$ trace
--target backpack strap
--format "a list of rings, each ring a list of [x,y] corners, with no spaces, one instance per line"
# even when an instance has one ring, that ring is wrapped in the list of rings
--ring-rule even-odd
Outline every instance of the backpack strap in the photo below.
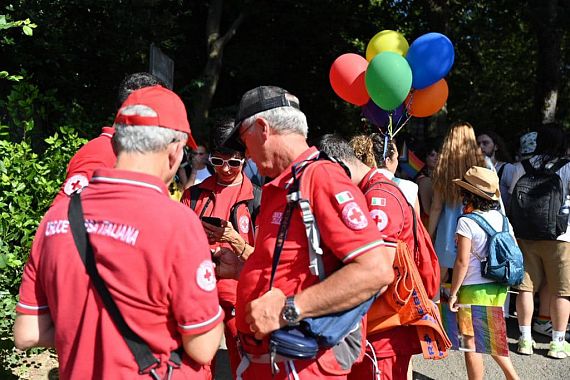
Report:
[[[252,225],[255,226],[255,221],[257,216],[259,212],[261,199],[262,189],[258,186],[252,183],[253,191],[253,198],[237,202],[231,207],[230,214],[230,220],[233,225],[236,226],[238,225],[237,215],[239,206],[243,204],[247,207],[250,215]]]
[[[525,171],[525,173],[533,173],[537,170],[530,164],[530,159],[526,159],[522,161],[521,162],[521,163]]]
[[[257,216],[259,213],[261,201],[262,192],[262,188],[256,184],[252,183],[253,187],[253,195],[254,197],[252,201],[248,203],[248,207],[252,221],[252,222],[255,226],[255,221]]]
[[[503,218],[503,225],[502,232],[509,232],[509,223],[508,219],[505,215],[501,213],[501,214]]]
[[[554,173],[555,173],[568,163],[570,162],[570,160],[568,159],[559,159],[548,169]]]
[[[322,257],[323,251],[320,245],[320,234],[316,220],[311,210],[309,199],[304,198],[301,191],[301,178],[307,166],[320,160],[327,160],[339,164],[350,178],[350,171],[346,166],[334,157],[330,157],[323,152],[318,152],[318,155],[310,159],[298,163],[292,166],[291,170],[292,174],[292,183],[288,186],[287,205],[283,214],[274,250],[272,269],[270,280],[270,289],[272,288],[275,273],[287,234],[293,209],[299,205],[308,241],[309,267],[311,274],[318,276],[321,281],[326,277],[324,269],[324,265]]]
[[[502,176],[505,169],[505,167],[507,164],[508,163],[503,163],[503,164],[499,169],[497,173],[498,179],[499,177],[499,183],[501,180]]]
[[[482,228],[487,235],[492,236],[496,234],[497,232],[482,216],[476,213],[469,213],[461,216],[461,217],[465,217],[474,221]],[[503,223],[503,229],[505,224],[506,219],[506,217]],[[508,229],[508,224],[507,227]]]
[[[202,189],[197,186],[191,186],[190,189],[190,208],[193,210],[195,210],[197,202],[199,198],[202,191]]]
[[[190,187],[190,208],[194,211],[195,211],[198,199],[199,199],[201,194],[203,190],[197,185],[193,185],[195,186]],[[212,195],[211,192],[208,196],[208,199],[202,208],[202,209],[199,215],[200,219],[204,214],[205,212],[212,200]]]

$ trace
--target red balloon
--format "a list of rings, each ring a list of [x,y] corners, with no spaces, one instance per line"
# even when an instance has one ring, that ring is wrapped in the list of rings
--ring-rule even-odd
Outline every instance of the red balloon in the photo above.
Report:
[[[351,53],[340,55],[332,64],[329,75],[329,80],[334,91],[339,97],[348,102],[355,105],[361,106],[366,104],[370,98],[366,89],[365,82],[365,73],[369,62],[363,57],[359,55]]]
[[[425,88],[417,90],[414,90],[410,93],[405,101],[405,104],[409,114],[416,117],[428,117],[438,112],[444,105],[448,97],[448,86],[445,80],[442,79],[437,82]]]

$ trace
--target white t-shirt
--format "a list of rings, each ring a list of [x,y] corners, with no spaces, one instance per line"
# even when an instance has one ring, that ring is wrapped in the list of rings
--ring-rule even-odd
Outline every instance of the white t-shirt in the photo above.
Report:
[[[484,230],[474,221],[465,217],[459,217],[457,226],[456,233],[471,240],[471,252],[468,269],[462,285],[470,285],[495,282],[493,280],[487,279],[481,276],[481,260],[487,256],[488,244],[488,237]],[[503,226],[503,216],[498,210],[491,210],[486,212],[475,211],[482,217],[497,231],[501,231]],[[509,230],[514,239],[513,229],[509,222]]]
[[[212,176],[211,175],[207,167],[205,167],[202,169],[197,170],[195,179],[194,184],[195,185],[200,183],[210,176]]]
[[[561,168],[556,172],[560,177],[562,181],[563,193],[563,199],[565,199],[567,194],[569,194],[570,170],[570,162]],[[524,168],[520,162],[515,164],[515,170],[509,191],[510,195],[514,190],[515,186],[518,181],[525,173]],[[556,238],[560,241],[570,242],[570,225],[566,228],[566,232]],[[536,168],[539,166],[538,161],[540,156],[536,155],[529,159],[532,166]]]

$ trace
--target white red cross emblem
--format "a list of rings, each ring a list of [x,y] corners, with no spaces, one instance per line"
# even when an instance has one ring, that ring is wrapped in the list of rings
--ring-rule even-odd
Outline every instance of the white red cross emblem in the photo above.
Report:
[[[247,234],[249,231],[249,219],[246,215],[242,215],[239,220],[238,225],[239,223],[239,230],[243,233]]]
[[[199,266],[196,273],[196,278],[197,284],[202,290],[207,291],[213,291],[216,287],[216,279],[214,269],[214,264],[209,260],[204,260]]]
[[[379,231],[383,231],[386,227],[389,221],[388,216],[383,210],[376,209],[372,209],[370,212],[371,217],[376,223]]]
[[[70,195],[74,192],[78,190],[82,189],[87,186],[89,182],[87,178],[84,175],[80,174],[76,174],[71,177],[65,182],[64,189],[65,194]]]
[[[342,211],[342,219],[346,226],[354,230],[360,230],[368,226],[368,220],[366,216],[359,206],[356,202],[352,201],[345,205]]]

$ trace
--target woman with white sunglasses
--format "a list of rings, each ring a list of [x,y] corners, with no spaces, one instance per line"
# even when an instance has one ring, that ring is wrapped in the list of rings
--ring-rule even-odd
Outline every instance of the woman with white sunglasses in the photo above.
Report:
[[[237,329],[235,325],[234,308],[236,297],[237,280],[241,266],[253,251],[254,232],[253,219],[254,184],[242,173],[245,161],[244,154],[237,150],[221,146],[214,146],[210,153],[209,162],[214,169],[214,174],[202,182],[187,189],[182,196],[181,202],[192,208],[201,219],[216,264],[217,287],[220,304],[225,311],[225,334],[232,372],[234,377],[241,358],[237,348]],[[225,124],[234,122],[226,121],[215,126],[215,130],[223,129]],[[216,367],[212,363],[211,371]],[[256,192],[261,190],[256,188]]]

